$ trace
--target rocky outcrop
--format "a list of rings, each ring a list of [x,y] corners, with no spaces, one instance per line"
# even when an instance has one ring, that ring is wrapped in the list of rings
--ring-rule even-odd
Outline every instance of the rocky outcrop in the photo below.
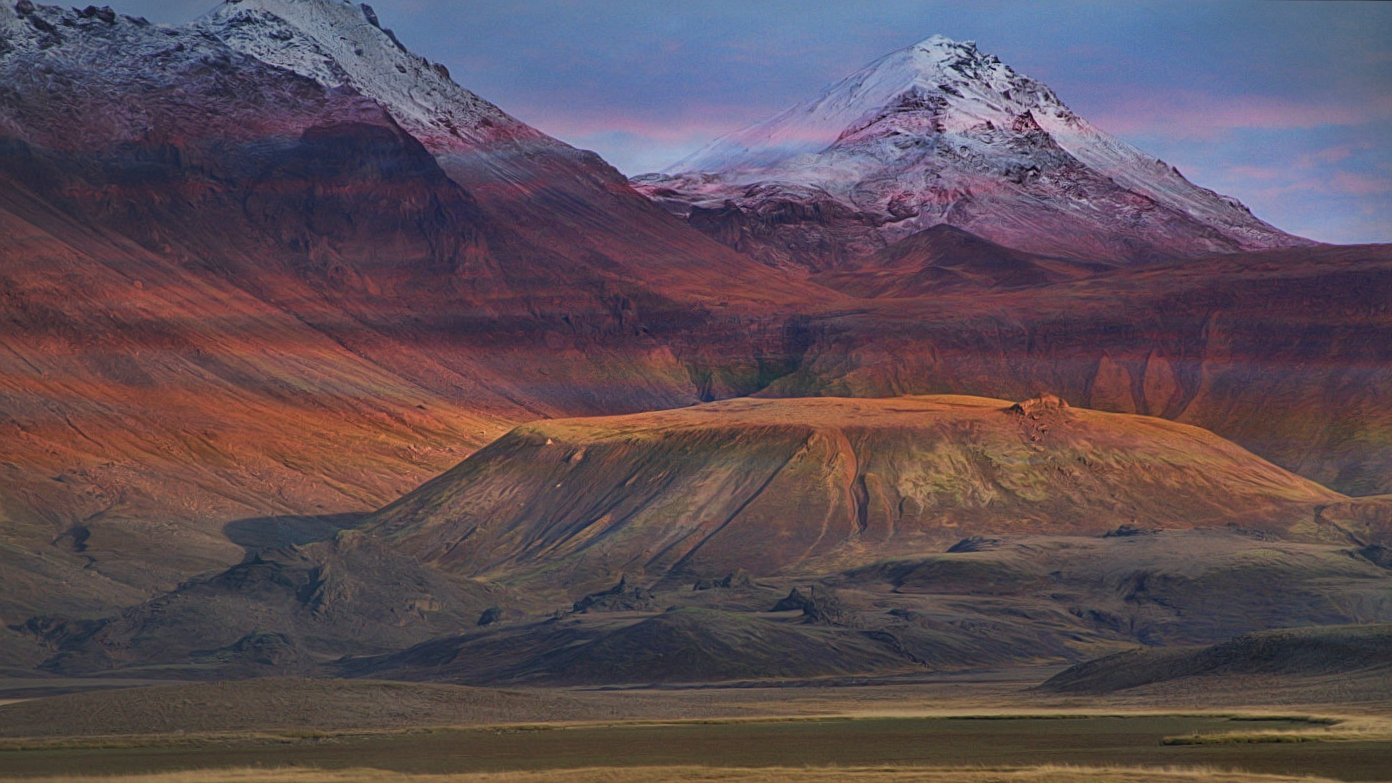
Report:
[[[1038,420],[1049,415],[1059,413],[1068,409],[1068,403],[1056,395],[1046,393],[1017,403],[1009,407],[1010,412],[1031,420]]]
[[[587,595],[572,605],[573,613],[637,611],[651,611],[655,610],[653,593],[647,589],[628,585],[625,575],[613,587]]]

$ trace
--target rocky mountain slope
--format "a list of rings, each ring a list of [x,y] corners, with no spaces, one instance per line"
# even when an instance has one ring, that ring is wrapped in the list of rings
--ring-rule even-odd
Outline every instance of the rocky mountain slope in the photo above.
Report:
[[[768,367],[786,363],[779,307],[837,298],[827,290],[788,280],[692,231],[640,197],[607,165],[521,124],[462,88],[372,23],[371,11],[331,0],[284,3],[232,2],[188,27],[160,26],[93,8],[81,12],[23,2],[0,3],[0,359],[0,513],[6,520],[4,623],[20,622],[28,612],[90,609],[90,602],[56,597],[84,590],[41,589],[65,579],[120,601],[239,560],[244,551],[222,533],[227,522],[369,510],[435,474],[518,421],[549,415],[616,412],[692,403],[713,389],[726,393],[757,389]]]
[[[1090,264],[1028,253],[1003,246],[947,224],[942,224],[911,235],[845,268],[815,275],[809,278],[820,284],[855,296],[867,298],[915,298],[957,294],[971,289],[984,290],[1035,287],[1089,277],[1111,268],[1103,264]]]
[[[1015,249],[1085,260],[1128,261],[1310,245],[1257,219],[1240,202],[1189,183],[1175,168],[1104,133],[1065,106],[1047,86],[1018,72],[970,43],[935,36],[878,60],[828,88],[817,97],[721,139],[662,173],[634,179],[642,191],[717,239],[776,266],[832,269],[933,225],[951,224]]]
[[[1046,389],[1081,407],[1164,417],[1210,429],[1291,471],[1353,496],[1392,492],[1392,439],[1392,245],[1370,245],[1245,253],[1118,269],[1084,278],[1012,290],[974,286],[907,299],[880,298],[855,311],[812,315],[798,323],[806,346],[796,370],[773,381],[760,396],[876,396],[954,392],[1018,400]],[[882,273],[871,267],[868,282]],[[903,276],[890,270],[890,282]]]
[[[594,153],[577,150],[528,126],[451,80],[448,70],[408,51],[367,6],[324,0],[236,0],[219,6],[195,26],[235,50],[323,84],[347,87],[376,102],[404,129],[426,147],[452,181],[469,190],[491,222],[523,232],[532,252],[510,260],[534,276],[552,275],[552,280],[522,280],[529,295],[541,303],[556,278],[592,284],[619,279],[665,295],[724,302],[754,299],[768,305],[792,295],[802,300],[817,293],[748,264],[744,258],[717,250],[696,233],[679,230],[666,215],[629,187],[623,177]],[[547,263],[525,257],[543,249]]]

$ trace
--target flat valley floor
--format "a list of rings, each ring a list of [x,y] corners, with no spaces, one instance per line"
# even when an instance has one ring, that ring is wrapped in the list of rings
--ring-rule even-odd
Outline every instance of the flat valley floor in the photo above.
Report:
[[[1375,684],[1350,699],[1341,678],[1217,677],[1106,696],[1058,696],[1032,688],[1053,670],[1025,670],[898,681],[624,689],[492,690],[450,686],[346,681],[269,680],[120,690],[35,698],[0,710],[0,780],[117,780],[180,783],[288,781],[479,781],[816,781],[855,780],[972,782],[1229,780],[1392,780],[1392,708]],[[164,727],[160,731],[134,735],[115,728],[136,725]],[[60,732],[67,715],[80,730],[69,736]]]

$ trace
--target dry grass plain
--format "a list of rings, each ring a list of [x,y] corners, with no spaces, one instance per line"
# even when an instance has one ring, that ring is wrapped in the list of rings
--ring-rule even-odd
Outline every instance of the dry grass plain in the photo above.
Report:
[[[631,689],[497,690],[400,683],[280,680],[169,686],[40,698],[0,707],[0,780],[63,783],[111,780],[123,783],[376,783],[382,781],[489,783],[724,781],[923,781],[927,783],[1112,783],[1150,781],[1392,780],[1392,704],[1382,679],[1241,677],[1152,686],[1109,696],[1058,695],[1031,689],[1050,672],[1025,670],[941,677],[935,681]]]
[[[1323,783],[1327,778],[1261,775],[1204,768],[1184,769],[1092,768],[1062,766],[1044,766],[1025,769],[917,769],[888,767],[876,768],[800,769],[794,768],[740,769],[689,767],[598,768],[540,772],[522,772],[451,775],[407,775],[372,769],[335,770],[331,771],[294,768],[272,769],[238,769],[108,777],[79,776],[31,779],[31,783],[95,783],[100,780],[115,783],[837,783],[841,781],[871,783],[1189,783],[1196,780],[1224,783]]]
[[[0,779],[50,781],[83,776],[116,780],[216,781],[236,770],[270,770],[268,780],[299,780],[289,770],[313,770],[331,780],[732,780],[1112,781],[1190,779],[1202,771],[1201,779],[1259,780],[1261,775],[1321,776],[1342,780],[1392,780],[1392,735],[1370,731],[1371,718],[1360,733],[1339,733],[1340,725],[1298,717],[1150,714],[1077,714],[978,714],[973,716],[749,719],[531,725],[333,733],[295,732],[49,740],[27,745],[13,740],[0,754]],[[1317,741],[1276,741],[1296,734]],[[1217,777],[1219,771],[1242,772],[1243,776]],[[1174,743],[1176,738],[1205,740]]]

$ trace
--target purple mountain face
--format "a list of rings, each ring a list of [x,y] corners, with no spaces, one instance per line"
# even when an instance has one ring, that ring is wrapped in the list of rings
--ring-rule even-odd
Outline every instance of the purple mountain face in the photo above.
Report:
[[[882,58],[823,91],[817,97],[721,139],[661,173],[635,178],[637,187],[673,212],[719,239],[776,266],[835,268],[934,225],[950,224],[1016,249],[1089,261],[1130,261],[1312,245],[1256,219],[1242,203],[1190,183],[1173,167],[1101,131],[1064,105],[1047,86],[1018,72],[970,43],[936,36]]]

